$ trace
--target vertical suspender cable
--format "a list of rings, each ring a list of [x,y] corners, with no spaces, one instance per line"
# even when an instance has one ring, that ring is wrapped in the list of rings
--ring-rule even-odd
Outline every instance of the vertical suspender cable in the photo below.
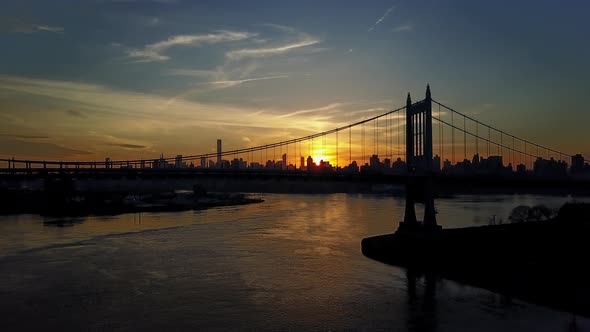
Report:
[[[423,126],[423,114],[421,111],[418,115],[418,128],[417,132],[418,140],[418,155],[422,155],[423,153],[423,146],[422,148],[423,140],[422,138],[423,134],[422,128]]]
[[[385,137],[385,154],[384,152],[385,158],[388,158],[389,154],[389,144],[388,140],[389,140],[387,133],[388,135],[389,126],[388,128],[389,118],[389,114],[385,116],[385,129],[384,133]]]
[[[401,127],[399,125],[399,118],[402,117],[398,115],[397,120],[397,141],[398,155],[401,154],[402,149],[400,144],[399,141],[400,141],[399,136],[401,131]],[[404,126],[404,130],[405,131],[405,128]],[[406,133],[404,132],[404,134]]]
[[[452,164],[455,164],[455,143],[454,139],[455,137],[454,132],[455,134],[454,119],[454,113],[455,112],[451,111],[451,117],[452,137]]]
[[[444,144],[445,146],[445,138],[444,127],[442,124],[442,118],[440,114],[438,117],[438,122],[440,125],[440,145],[441,143],[440,150],[440,160],[444,162],[444,160],[445,160],[443,156],[445,151],[444,148],[445,150]],[[440,104],[438,107],[439,111],[440,111]]]
[[[528,161],[528,156],[526,152],[526,141],[524,141],[524,164],[527,169],[529,168]]]
[[[491,134],[491,130],[489,126],[488,127],[488,134],[487,151],[487,155],[488,159],[490,155],[490,148]]]
[[[477,121],[475,122],[476,126],[476,134],[475,138],[476,148],[476,153],[478,156],[479,158],[479,152],[478,139],[479,141],[478,125],[479,125]]]
[[[336,169],[338,169],[338,131],[336,131]]]
[[[464,160],[467,160],[467,150],[466,137],[467,133],[466,124],[466,118],[467,117],[463,116],[464,120]]]
[[[440,150],[441,150],[440,156],[440,160],[444,162],[444,156],[443,158],[444,152],[444,128],[442,124],[442,117],[440,114],[440,104],[439,107],[439,120],[440,138],[441,146]]]
[[[351,128],[353,127],[349,126],[349,144],[348,142],[349,148],[349,164],[348,162],[349,166],[352,162],[351,153]]]
[[[378,155],[379,155],[379,121],[377,118],[375,121],[376,125],[375,126],[375,149],[374,147],[375,153],[373,154]]]
[[[511,163],[513,167],[514,167],[516,163],[514,154],[515,150],[515,138],[516,137],[512,136],[512,146],[511,159]]]
[[[500,130],[500,144],[498,144],[498,155],[501,156],[502,156],[502,152],[505,152],[500,150],[500,149],[502,145],[502,133]]]
[[[365,162],[365,126],[364,122],[361,126],[361,134],[362,150],[361,148],[362,154],[362,164],[366,163]]]

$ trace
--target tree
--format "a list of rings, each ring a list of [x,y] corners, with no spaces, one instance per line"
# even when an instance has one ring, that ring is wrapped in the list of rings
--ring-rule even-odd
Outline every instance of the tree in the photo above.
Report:
[[[516,207],[512,210],[508,219],[513,223],[529,221],[528,220],[531,208],[525,205],[521,205]]]
[[[555,216],[555,212],[550,209],[544,205],[540,204],[532,207],[521,205],[514,208],[511,212],[509,219],[512,223],[521,222],[534,221],[538,221],[547,220]]]
[[[553,212],[549,208],[544,205],[540,204],[542,205],[537,205],[532,207],[529,212],[529,220],[538,221],[550,219],[553,215]]]

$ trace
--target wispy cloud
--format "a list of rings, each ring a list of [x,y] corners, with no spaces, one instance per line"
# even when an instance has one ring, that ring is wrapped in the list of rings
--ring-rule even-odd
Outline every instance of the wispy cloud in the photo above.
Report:
[[[202,77],[207,78],[216,76],[219,72],[220,71],[215,70],[211,70],[191,69],[172,69],[167,72],[170,75],[180,76],[197,77]]]
[[[388,8],[384,14],[368,29],[368,32],[373,31],[377,25],[378,25],[387,18],[387,17],[395,7],[396,6],[390,6],[392,7]]]
[[[214,33],[195,35],[178,35],[169,37],[168,39],[147,45],[140,49],[133,49],[127,50],[127,56],[130,58],[136,59],[136,62],[142,62],[165,61],[170,59],[171,57],[162,53],[173,46],[198,46],[202,44],[211,44],[244,40],[258,35],[254,33],[221,30]]]
[[[335,109],[343,105],[342,103],[334,103],[318,108],[308,109],[298,110],[293,112],[278,116],[278,118],[283,118],[295,116],[305,114],[324,111]]]
[[[393,32],[400,32],[407,31],[411,31],[413,30],[413,26],[411,25],[401,25],[403,26],[399,26],[392,29]]]
[[[226,57],[231,60],[238,60],[243,58],[252,57],[264,57],[273,55],[277,55],[285,53],[301,48],[308,46],[314,45],[320,43],[319,39],[315,39],[310,37],[306,37],[305,39],[292,43],[275,47],[266,48],[244,49],[230,51],[226,53]]]
[[[382,107],[378,107],[374,108],[369,108],[367,109],[355,110],[347,113],[350,115],[360,114],[365,113],[371,113],[380,112],[382,113],[387,110],[386,109]]]
[[[251,78],[236,80],[225,80],[208,82],[198,83],[201,84],[207,84],[216,85],[223,88],[235,86],[244,83],[248,82],[266,80],[283,78],[287,78],[290,76],[284,75],[281,75],[277,76],[273,76],[261,77]]]
[[[45,25],[34,25],[34,28],[40,31],[43,31],[55,33],[62,33],[64,32],[64,28],[62,27],[51,26]]]
[[[56,156],[69,157],[92,154],[90,152],[80,149],[73,148],[58,144],[47,142],[40,142],[36,141],[34,142],[26,140],[8,138],[4,139],[0,139],[0,149],[4,156],[16,156],[20,157],[25,156],[33,156],[37,158],[56,158]]]
[[[74,117],[83,118],[87,118],[87,115],[80,111],[73,109],[69,109],[65,111],[65,114]]]
[[[109,146],[115,146],[124,148],[129,149],[144,149],[148,147],[144,145],[133,144],[119,143],[118,143],[110,143]]]
[[[199,82],[193,84],[191,88],[181,92],[169,99],[166,104],[167,107],[174,103],[180,98],[185,98],[191,95],[206,91],[213,89],[220,89],[232,87],[249,82],[274,79],[286,78],[290,77],[286,74],[280,75],[272,75],[252,77],[251,75],[258,69],[257,63],[249,63],[243,66],[234,67],[230,69],[226,68],[229,64],[223,66],[219,66],[212,70],[192,69],[172,69],[167,71],[167,74],[177,76],[183,76],[197,79]],[[209,86],[205,88],[195,88],[195,86]]]
[[[27,34],[40,32],[61,33],[65,31],[63,27],[46,25],[47,24],[39,24],[29,23],[17,18],[0,18],[0,32],[17,33],[25,33]]]
[[[0,136],[11,137],[22,139],[46,139],[50,138],[49,136],[45,135],[26,135],[16,134],[0,133]]]
[[[237,66],[231,63],[225,63],[224,65],[218,66],[212,69],[188,69],[184,68],[176,69],[171,69],[167,71],[167,75],[181,76],[199,78],[204,78],[210,81],[220,81],[242,79],[248,78],[259,69],[260,65],[255,62],[250,62],[245,64]],[[270,75],[260,75],[263,76],[272,76]]]
[[[72,109],[82,109],[92,111],[96,118],[95,125],[108,118],[110,122],[114,116],[117,120],[108,124],[128,132],[143,125],[147,126],[155,121],[159,124],[159,128],[173,128],[185,126],[189,124],[207,126],[213,125],[230,126],[234,125],[264,127],[273,128],[278,118],[285,111],[269,109],[262,113],[260,109],[254,109],[239,105],[233,106],[179,99],[169,108],[164,112],[162,107],[167,101],[169,97],[112,89],[104,86],[91,84],[0,75],[0,91],[10,91],[40,98],[45,97],[53,103],[58,103]],[[309,122],[302,121],[290,121],[289,125],[294,127],[309,128]]]
[[[159,24],[160,23],[160,19],[157,17],[153,17],[148,19],[147,24],[150,26],[154,26]]]
[[[265,23],[267,24],[263,24],[263,26],[269,27],[275,30],[276,30],[288,33],[298,33],[298,32],[295,28],[287,26],[277,24],[269,23]]]

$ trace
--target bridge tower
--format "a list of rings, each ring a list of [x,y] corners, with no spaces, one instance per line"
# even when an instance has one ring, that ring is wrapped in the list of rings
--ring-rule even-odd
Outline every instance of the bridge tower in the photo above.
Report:
[[[424,100],[412,104],[411,97],[409,92],[406,103],[406,154],[407,170],[408,174],[406,186],[406,199],[404,219],[401,226],[411,229],[416,229],[419,224],[416,217],[415,206],[416,201],[419,199],[424,203],[425,209],[423,225],[428,229],[434,229],[438,228],[436,222],[433,193],[432,190],[433,156],[432,117],[432,101],[430,88],[427,84],[426,95]]]

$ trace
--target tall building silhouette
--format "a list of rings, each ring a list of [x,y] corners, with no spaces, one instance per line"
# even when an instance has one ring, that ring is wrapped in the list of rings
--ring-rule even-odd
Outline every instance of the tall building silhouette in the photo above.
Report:
[[[309,171],[313,170],[315,165],[314,166],[313,158],[310,156],[309,155],[306,161],[307,170]]]
[[[571,157],[571,173],[581,173],[584,169],[584,161],[585,161],[584,157],[580,154],[577,154]]]
[[[287,169],[287,156],[288,155],[284,154],[282,156],[282,168],[283,170]]]

